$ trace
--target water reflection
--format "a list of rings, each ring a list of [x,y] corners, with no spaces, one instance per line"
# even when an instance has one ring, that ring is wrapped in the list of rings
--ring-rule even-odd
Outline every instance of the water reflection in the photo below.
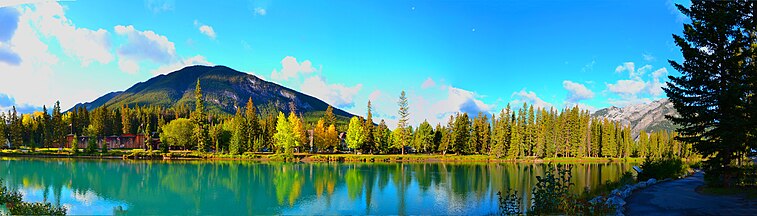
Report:
[[[0,176],[10,188],[21,190],[26,201],[45,201],[69,207],[71,214],[233,214],[479,214],[491,213],[497,210],[496,192],[508,189],[517,190],[524,198],[524,206],[528,205],[531,187],[536,183],[535,176],[549,169],[546,164],[479,163],[291,163],[220,161],[213,162],[193,161],[164,162],[160,161],[141,161],[1,158],[0,163]],[[619,175],[631,168],[631,164],[613,163],[573,164],[573,191],[580,194],[584,187],[592,188],[601,182],[617,179]]]

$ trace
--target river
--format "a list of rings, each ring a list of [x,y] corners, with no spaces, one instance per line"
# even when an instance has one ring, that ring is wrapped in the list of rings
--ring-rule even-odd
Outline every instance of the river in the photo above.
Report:
[[[508,188],[516,190],[524,197],[524,205],[528,205],[528,199],[537,175],[542,175],[549,165],[528,163],[296,163],[229,161],[150,161],[17,158],[0,158],[0,176],[8,188],[21,191],[25,201],[45,201],[68,207],[68,214],[79,215],[127,214],[134,215],[183,215],[316,214],[320,215],[347,214],[387,214],[478,215],[497,212],[497,192]],[[583,191],[586,187],[593,188],[599,183],[619,178],[622,173],[631,169],[634,164],[624,163],[576,163],[550,166],[571,166],[575,193]]]

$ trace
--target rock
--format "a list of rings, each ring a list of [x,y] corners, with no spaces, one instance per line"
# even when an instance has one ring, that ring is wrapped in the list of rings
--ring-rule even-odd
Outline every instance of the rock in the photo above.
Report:
[[[647,184],[650,185],[654,184],[658,181],[654,178],[649,178],[651,179],[647,180]]]
[[[604,201],[604,198],[602,196],[598,196],[594,198],[593,197],[590,201],[589,199],[589,203],[596,204],[596,203],[600,203]]]
[[[616,196],[610,196],[605,202],[605,204],[610,205],[616,206],[619,207],[625,205],[626,203],[623,198]]]
[[[642,189],[647,187],[647,183],[645,182],[639,182],[641,183],[637,183],[636,186],[638,188]]]

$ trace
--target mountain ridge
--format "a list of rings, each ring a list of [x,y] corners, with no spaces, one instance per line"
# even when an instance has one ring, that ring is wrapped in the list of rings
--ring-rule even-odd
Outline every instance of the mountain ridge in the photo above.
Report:
[[[621,108],[613,106],[606,108],[600,109],[591,114],[594,118],[606,118],[610,120],[618,121],[625,125],[631,125],[631,130],[634,137],[638,137],[642,130],[649,132],[661,130],[665,130],[672,131],[677,127],[669,120],[665,118],[665,115],[678,115],[672,103],[666,97],[649,103],[644,103],[629,105]]]
[[[117,108],[123,105],[132,107],[138,105],[154,105],[166,108],[182,105],[189,107],[194,107],[194,90],[198,79],[206,102],[206,108],[211,112],[233,114],[237,106],[245,106],[249,97],[259,107],[270,103],[280,111],[289,112],[289,103],[293,102],[298,112],[302,114],[321,111],[325,111],[329,104],[317,98],[260,78],[253,75],[235,70],[225,66],[204,66],[197,65],[186,67],[170,73],[156,76],[142,82],[137,83],[123,91],[110,92],[91,101],[74,105],[69,111],[83,106],[89,110],[99,107],[104,106],[110,109]],[[334,114],[348,118],[355,115],[333,106]]]

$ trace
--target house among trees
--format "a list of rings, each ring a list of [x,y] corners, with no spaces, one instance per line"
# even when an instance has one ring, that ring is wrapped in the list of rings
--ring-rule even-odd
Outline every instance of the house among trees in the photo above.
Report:
[[[98,140],[98,146],[102,146],[103,143],[107,145],[109,149],[146,149],[145,142],[145,136],[142,134],[124,134],[120,136],[113,136],[101,137]],[[77,147],[81,149],[86,148],[88,142],[91,137],[87,136],[79,136],[77,142]],[[73,141],[74,137],[73,133],[66,136],[66,143],[62,146],[56,146],[62,148],[71,148]],[[153,149],[157,149],[160,142],[160,139],[152,138]]]

